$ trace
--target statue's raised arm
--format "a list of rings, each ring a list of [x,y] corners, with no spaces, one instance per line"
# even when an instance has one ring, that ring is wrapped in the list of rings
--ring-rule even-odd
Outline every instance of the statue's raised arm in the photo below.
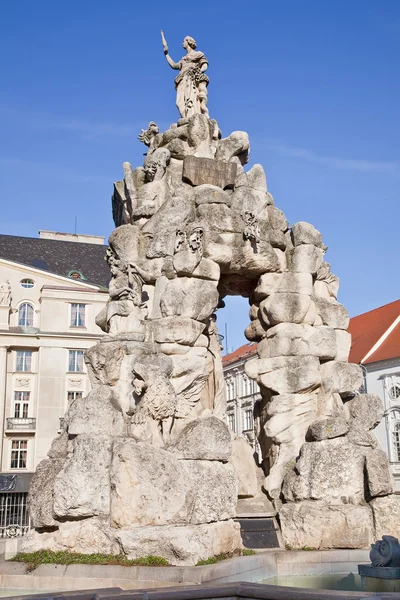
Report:
[[[173,61],[169,54],[168,46],[163,32],[161,29],[161,37],[165,55],[168,63],[173,69],[181,71],[175,79],[175,86],[177,93],[177,99],[176,103],[179,111],[182,118],[186,118],[196,114],[203,114],[208,117],[209,115],[207,104],[207,88],[209,80],[205,73],[208,67],[208,61],[203,52],[196,51],[196,42],[191,36],[185,36],[182,46],[186,51],[186,55],[178,62]]]

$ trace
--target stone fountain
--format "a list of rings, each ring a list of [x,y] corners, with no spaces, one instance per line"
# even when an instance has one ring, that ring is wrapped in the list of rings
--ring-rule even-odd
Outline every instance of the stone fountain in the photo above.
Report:
[[[148,150],[142,167],[123,163],[124,179],[114,184],[112,206],[115,228],[110,237],[106,257],[111,273],[108,304],[96,319],[106,336],[85,354],[92,390],[86,397],[69,404],[62,433],[54,440],[47,459],[39,464],[30,489],[30,509],[35,528],[24,541],[24,549],[68,549],[78,552],[123,553],[132,558],[149,554],[161,555],[174,564],[186,564],[241,548],[240,527],[234,520],[238,491],[238,474],[257,482],[255,463],[249,465],[250,447],[232,457],[232,447],[244,441],[233,440],[225,421],[226,401],[215,311],[222,307],[225,295],[241,295],[250,301],[250,323],[245,332],[248,339],[258,343],[258,357],[247,364],[247,374],[259,383],[263,399],[256,413],[257,433],[263,456],[263,486],[244,495],[262,495],[272,503],[279,517],[284,543],[290,548],[361,548],[387,531],[388,516],[399,510],[387,459],[371,432],[383,415],[379,397],[356,393],[363,381],[360,366],[348,363],[350,344],[348,311],[337,301],[338,281],[325,259],[327,249],[318,230],[303,221],[290,226],[268,190],[264,170],[258,163],[246,171],[250,148],[247,132],[235,131],[225,138],[207,109],[208,61],[191,36],[184,39],[185,56],[174,63],[163,35],[164,51],[168,64],[179,72],[175,82],[180,119],[163,133],[153,121],[138,137]]]

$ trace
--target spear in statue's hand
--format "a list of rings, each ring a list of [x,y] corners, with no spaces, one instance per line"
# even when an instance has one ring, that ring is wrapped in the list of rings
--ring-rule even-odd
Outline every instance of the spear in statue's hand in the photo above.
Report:
[[[164,54],[168,54],[168,46],[162,29],[161,31],[161,38],[164,49]]]

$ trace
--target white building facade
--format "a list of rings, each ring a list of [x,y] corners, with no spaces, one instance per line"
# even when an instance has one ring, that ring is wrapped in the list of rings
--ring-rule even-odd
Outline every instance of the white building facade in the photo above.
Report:
[[[93,241],[79,242],[47,238],[32,239],[33,253],[30,249],[29,238],[15,238],[11,236],[0,236],[0,515],[0,537],[24,534],[29,525],[26,507],[26,499],[31,477],[38,463],[47,457],[52,440],[56,437],[69,402],[80,399],[89,392],[89,382],[84,361],[84,351],[104,335],[94,320],[108,299],[106,280],[108,269],[104,262],[105,246]],[[85,275],[86,270],[92,279],[97,268],[99,283],[91,282]],[[18,261],[33,261],[37,266],[25,264]],[[93,263],[97,256],[99,268]],[[18,260],[9,260],[13,256]]]

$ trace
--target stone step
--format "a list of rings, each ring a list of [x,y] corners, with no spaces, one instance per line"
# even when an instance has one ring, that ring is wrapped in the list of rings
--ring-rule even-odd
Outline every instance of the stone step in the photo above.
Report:
[[[235,520],[240,524],[241,530],[241,535],[244,546],[251,549],[272,548],[279,548],[280,546],[278,536],[278,527],[275,518],[267,517],[261,518],[240,518]]]

